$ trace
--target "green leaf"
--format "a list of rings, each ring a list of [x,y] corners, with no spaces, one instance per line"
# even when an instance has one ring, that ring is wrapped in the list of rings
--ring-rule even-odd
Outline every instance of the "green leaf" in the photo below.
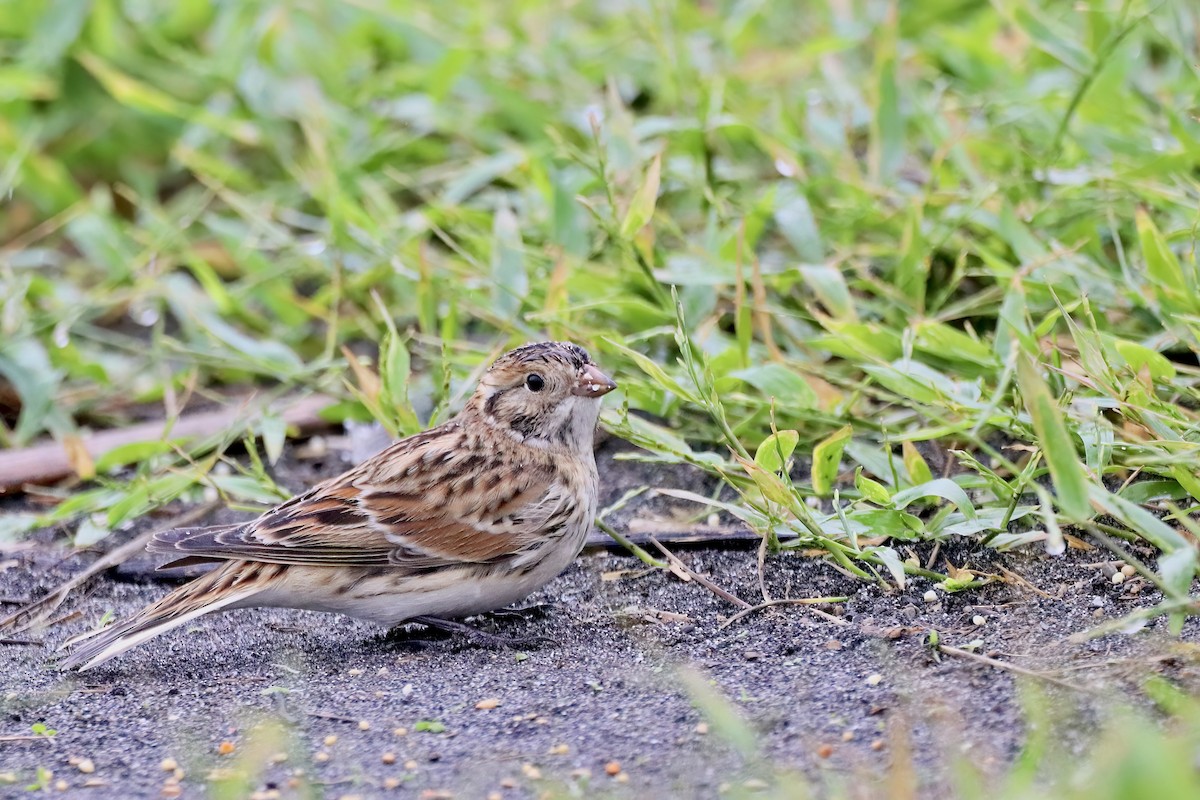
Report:
[[[529,281],[525,265],[524,248],[515,214],[506,206],[502,206],[495,214],[493,224],[493,246],[491,268],[493,308],[505,319],[516,320],[529,290]]]
[[[1171,596],[1182,599],[1187,597],[1191,589],[1197,566],[1197,552],[1193,546],[1185,546],[1163,555],[1158,560],[1158,568],[1167,592]]]
[[[931,497],[938,497],[954,504],[966,519],[976,519],[976,509],[964,490],[952,480],[941,477],[898,492],[890,498],[896,508],[904,508],[916,500]]]
[[[743,381],[755,387],[768,397],[773,397],[781,404],[794,408],[808,409],[817,407],[819,400],[815,391],[802,376],[781,364],[772,363],[730,372],[729,376]]]
[[[1172,362],[1159,352],[1134,342],[1114,337],[1110,340],[1114,348],[1134,372],[1139,373],[1145,368],[1153,381],[1170,381],[1176,378],[1177,372]]]
[[[441,733],[446,730],[445,725],[439,721],[433,720],[419,720],[413,725],[414,731],[420,732]]]
[[[691,404],[702,404],[702,400],[694,390],[686,388],[667,373],[658,363],[644,355],[621,344],[607,337],[605,341],[635,362],[641,369],[657,383],[659,387],[673,393]]]
[[[98,474],[105,474],[119,467],[129,464],[140,463],[173,450],[172,440],[160,441],[135,442],[117,446],[104,453],[95,463],[95,469]]]
[[[853,432],[852,425],[846,425],[833,433],[814,447],[812,458],[811,478],[814,491],[818,496],[826,497],[832,495],[832,489],[838,475],[843,451]]]
[[[855,487],[865,499],[879,506],[890,507],[892,500],[891,495],[884,485],[864,475],[862,466],[856,468],[855,477]]]
[[[1200,500],[1200,478],[1192,468],[1179,464],[1171,466],[1171,474],[1193,499]]]
[[[649,223],[653,216],[658,198],[661,176],[661,164],[662,158],[661,153],[654,157],[647,171],[643,182],[635,194],[620,228],[620,232],[623,237],[631,237]]]
[[[898,588],[904,590],[906,583],[906,576],[903,561],[895,550],[890,547],[873,547],[866,551],[878,556],[891,575]]]
[[[803,261],[810,263],[820,263],[824,258],[824,248],[808,198],[794,183],[788,183],[783,185],[777,193],[774,217],[780,232],[792,246]]]
[[[1135,211],[1135,220],[1142,254],[1146,264],[1147,275],[1156,286],[1163,304],[1168,308],[1195,310],[1196,302],[1189,292],[1188,282],[1181,264],[1163,236],[1145,210],[1140,208]]]
[[[258,425],[259,432],[269,464],[274,465],[281,456],[286,439],[287,425],[282,416],[270,410],[263,411],[263,413]]]
[[[763,441],[758,448],[755,455],[755,462],[764,469],[770,472],[781,472],[785,470],[785,465],[797,446],[799,439],[799,433],[794,430],[783,430],[772,434]]]
[[[1107,513],[1118,519],[1134,532],[1165,553],[1173,552],[1178,549],[1191,547],[1187,540],[1175,529],[1142,507],[1108,491],[1103,487],[1096,484],[1089,484],[1091,500]]]
[[[80,522],[73,538],[74,547],[85,548],[95,544],[107,537],[112,531],[96,519],[95,515],[84,516]]]
[[[1030,36],[1038,48],[1077,72],[1083,74],[1090,72],[1094,63],[1093,55],[1081,44],[1073,40],[1070,32],[1062,29],[1055,23],[1041,15],[1041,12],[1028,5],[1023,5],[1015,10],[1014,18],[1019,27]]]
[[[40,523],[38,515],[26,512],[20,512],[0,515],[0,544],[15,543],[19,537],[38,527]]]
[[[1076,455],[1074,443],[1068,431],[1064,417],[1051,395],[1032,359],[1022,352],[1017,359],[1017,379],[1023,399],[1032,419],[1039,446],[1049,467],[1059,506],[1066,516],[1081,523],[1092,515],[1088,496],[1088,481],[1083,468]]]
[[[840,269],[834,266],[822,265],[802,265],[797,269],[807,285],[813,292],[831,316],[840,321],[849,322],[857,322],[858,316],[845,277]]]

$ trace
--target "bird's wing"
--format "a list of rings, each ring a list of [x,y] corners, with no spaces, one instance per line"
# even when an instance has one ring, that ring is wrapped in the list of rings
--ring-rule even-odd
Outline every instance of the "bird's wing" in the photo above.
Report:
[[[246,524],[173,531],[156,537],[150,549],[176,556],[179,561],[245,559],[270,563],[322,566],[391,566],[424,569],[453,564],[493,562],[520,555],[564,523],[572,508],[571,498],[551,463],[504,466],[493,453],[466,452],[437,446],[436,440],[418,440],[406,448],[404,440],[365,464],[288,501]]]

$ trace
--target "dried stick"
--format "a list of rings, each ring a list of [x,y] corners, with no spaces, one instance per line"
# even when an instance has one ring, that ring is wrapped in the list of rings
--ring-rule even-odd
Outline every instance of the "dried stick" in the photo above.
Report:
[[[166,433],[172,440],[194,438],[230,428],[246,415],[245,404],[219,410],[184,414],[167,430],[168,422],[159,420],[137,424],[124,428],[101,431],[82,439],[83,446],[93,459],[97,459],[116,447],[132,443],[161,440]],[[0,495],[18,489],[26,484],[48,484],[70,475],[74,472],[65,446],[58,442],[48,442],[0,454]],[[313,395],[301,399],[280,411],[285,422],[307,431],[324,424],[318,415],[319,411],[330,404],[329,397]]]
[[[1040,672],[1021,667],[966,650],[946,645],[938,645],[937,650],[942,653],[983,664],[994,668],[1045,681],[1078,692],[1087,692],[1085,688]]]
[[[704,576],[692,570],[673,554],[664,547],[653,535],[649,540],[667,559],[669,564],[683,573],[698,584],[705,587],[719,597],[742,608],[750,608],[750,604],[720,587]]]
[[[771,600],[745,609],[733,615],[718,626],[718,631],[725,628],[753,613],[776,606],[787,605],[811,606],[818,603],[846,601],[845,597],[831,598],[788,598]],[[845,627],[854,627],[854,624],[822,610],[810,607],[808,610],[832,623]]]

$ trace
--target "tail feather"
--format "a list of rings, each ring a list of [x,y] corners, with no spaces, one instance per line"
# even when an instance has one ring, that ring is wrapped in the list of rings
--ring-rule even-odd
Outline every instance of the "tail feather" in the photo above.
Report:
[[[94,667],[154,637],[187,623],[201,615],[223,609],[251,604],[252,598],[264,591],[283,568],[278,565],[232,560],[224,566],[179,588],[144,609],[132,618],[100,630],[73,637],[65,646],[72,648],[71,653],[58,665],[62,669],[83,671]]]

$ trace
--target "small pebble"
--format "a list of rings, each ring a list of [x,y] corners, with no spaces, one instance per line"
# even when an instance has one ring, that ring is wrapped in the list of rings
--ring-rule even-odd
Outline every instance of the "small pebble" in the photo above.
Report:
[[[402,783],[401,779],[394,777],[390,777],[383,780],[383,788],[387,790],[393,790],[399,787]]]
[[[972,617],[972,623],[976,626],[983,626],[986,622],[986,618],[982,615],[977,614]]]
[[[833,754],[834,750],[833,746],[828,744],[821,744],[816,750],[816,755],[822,759],[828,759]]]
[[[321,763],[327,762],[330,758],[330,754],[324,751],[319,751],[314,754],[314,761]]]
[[[68,781],[60,779],[55,782],[54,787],[57,791],[61,792],[65,792],[69,787]]]
[[[586,780],[591,778],[593,772],[588,768],[577,768],[570,773],[571,777],[577,780]]]
[[[348,670],[348,675],[354,677],[361,676],[364,671],[359,668],[352,668]]]
[[[369,730],[371,726],[369,721],[365,720],[361,720],[358,724],[358,729],[364,731]]]
[[[502,800],[503,796],[500,792],[496,791],[492,791],[487,796],[487,800]]]
[[[707,735],[709,731],[709,725],[705,722],[701,722],[696,725],[694,730],[696,734],[701,735]]]
[[[401,737],[408,735],[408,729],[403,727],[398,727],[393,730],[393,734],[396,736]]]
[[[176,798],[182,796],[182,787],[176,784],[162,786],[160,793],[160,795],[165,798]]]
[[[511,789],[516,788],[517,784],[516,779],[509,777],[501,779],[500,783],[501,787],[507,789]]]
[[[843,742],[851,742],[854,738],[854,733],[848,730],[843,732],[842,737]]]
[[[381,762],[386,765],[391,765],[396,763],[397,758],[394,752],[384,752],[381,757]]]
[[[839,640],[835,639],[830,639],[825,642],[824,646],[826,650],[836,651],[840,650],[844,647],[843,643]]]
[[[165,772],[174,772],[178,767],[177,761],[173,758],[167,757],[160,762],[160,769]]]
[[[549,754],[554,755],[568,755],[570,752],[570,746],[564,743],[560,743],[552,746],[549,751]]]
[[[870,744],[870,748],[875,751],[880,751],[884,748],[885,744],[882,739],[874,739]]]
[[[1133,566],[1126,564],[1121,568],[1121,572],[1126,578],[1132,577],[1136,574],[1136,570]]]
[[[324,737],[323,744],[327,747],[333,746],[338,740],[338,736],[331,734]]]
[[[525,776],[532,780],[539,780],[542,776],[541,772],[537,767],[532,764],[527,763],[522,766],[522,771]]]
[[[379,668],[377,672],[377,676],[382,677],[388,675],[390,671],[388,667],[384,666],[384,667]]]
[[[930,589],[925,592],[923,596],[924,601],[928,603],[932,603],[936,602],[938,598],[937,594],[934,590]]]
[[[285,752],[276,752],[269,759],[272,764],[280,764],[286,762],[288,758],[288,754]]]
[[[882,676],[878,673],[873,673],[866,678],[866,683],[870,686],[877,686],[882,680]]]
[[[486,698],[479,701],[475,704],[475,709],[482,710],[489,710],[498,707],[502,702],[497,698],[491,697],[493,698]]]
[[[81,773],[90,774],[95,771],[95,766],[93,760],[89,758],[84,758],[78,763],[77,768]]]
[[[408,771],[417,771],[419,764],[414,760],[409,759],[404,764],[404,769]]]
[[[221,755],[229,755],[233,753],[235,749],[234,745],[231,741],[225,740],[220,743],[218,747],[218,753]]]
[[[1112,583],[1117,585],[1121,584],[1125,581],[1126,577],[1123,572],[1115,572],[1111,578]]]
[[[610,761],[604,766],[605,773],[610,776],[615,776],[622,772],[620,763],[616,761]]]
[[[622,772],[613,777],[613,780],[619,783],[623,784],[628,782],[629,778],[628,773]]]

